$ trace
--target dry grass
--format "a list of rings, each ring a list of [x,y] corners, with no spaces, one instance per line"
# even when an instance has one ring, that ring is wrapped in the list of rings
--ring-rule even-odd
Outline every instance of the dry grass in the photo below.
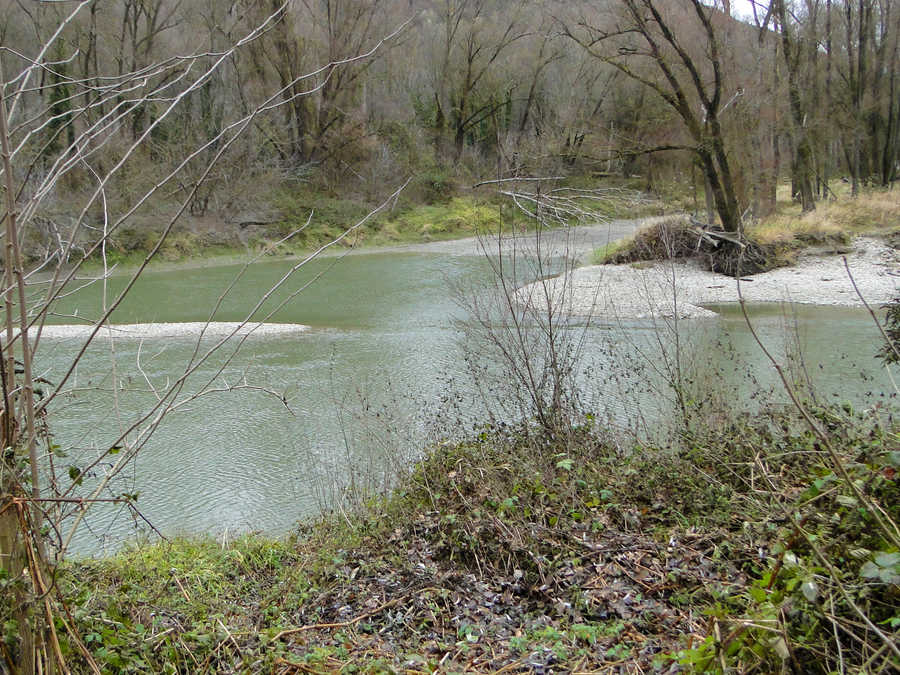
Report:
[[[887,236],[900,232],[900,191],[873,190],[854,198],[843,196],[837,200],[819,203],[815,211],[802,215],[798,205],[786,205],[779,209],[779,213],[759,223],[748,226],[746,235],[760,245],[782,244],[786,245],[825,242],[847,242],[849,237],[867,234]]]

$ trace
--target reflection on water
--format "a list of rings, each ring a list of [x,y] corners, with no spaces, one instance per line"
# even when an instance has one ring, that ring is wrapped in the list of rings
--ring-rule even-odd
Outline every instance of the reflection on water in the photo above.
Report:
[[[465,370],[452,317],[464,318],[446,289],[461,283],[478,285],[489,271],[485,262],[475,257],[395,254],[357,256],[315,263],[273,296],[255,317],[260,318],[329,266],[328,273],[285,304],[268,320],[308,324],[313,328],[303,334],[248,338],[235,356],[228,348],[202,363],[176,399],[179,404],[108,493],[140,492],[138,507],[165,534],[233,531],[259,529],[277,534],[322,506],[332,487],[363,471],[375,476],[415,453],[433,425],[454,426],[453,410],[439,408],[453,387],[462,394],[458,410],[477,418],[478,399],[463,383]],[[54,402],[51,416],[54,439],[69,455],[60,462],[78,467],[109,445],[181,375],[196,346],[187,338],[96,343],[87,353],[65,395]],[[849,309],[757,307],[752,310],[757,331],[783,356],[785,324],[795,328],[808,373],[821,390],[868,405],[882,399],[888,387],[873,356],[878,337],[866,313]],[[637,413],[653,420],[651,389],[666,365],[658,356],[658,339],[667,329],[638,322],[611,327],[598,324],[587,329],[580,385],[586,402],[603,420],[628,421]],[[212,267],[147,274],[113,316],[116,323],[202,321],[240,267]],[[685,324],[682,367],[701,380],[705,371],[725,388],[741,388],[747,361],[764,386],[775,385],[773,370],[764,363],[737,309],[719,307],[723,318]],[[224,322],[245,318],[262,292],[282,276],[291,263],[275,261],[252,266],[213,318]],[[118,507],[98,508],[75,540],[75,550],[89,553],[134,534],[131,518]],[[38,365],[53,382],[80,344],[75,340],[43,340]],[[99,311],[100,287],[96,286],[66,300],[59,313],[94,317]],[[191,399],[210,380],[215,391]],[[125,284],[117,278],[110,292]],[[636,352],[649,357],[631,361]]]

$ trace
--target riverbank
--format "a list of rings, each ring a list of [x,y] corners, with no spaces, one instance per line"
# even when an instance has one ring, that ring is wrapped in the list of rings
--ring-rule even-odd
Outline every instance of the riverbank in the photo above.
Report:
[[[900,284],[900,252],[880,239],[869,237],[857,237],[845,254],[827,253],[809,249],[800,254],[795,265],[744,277],[740,280],[703,269],[696,260],[653,261],[616,265],[595,265],[575,269],[570,275],[524,287],[519,292],[520,301],[542,309],[546,307],[548,297],[562,306],[569,315],[592,316],[604,319],[637,319],[657,317],[699,318],[716,316],[702,305],[735,302],[742,296],[746,302],[760,303],[764,302],[854,306],[863,306],[861,295],[873,308],[885,303],[897,295]],[[544,283],[551,290],[549,296],[544,290]]]
[[[280,674],[346,672],[452,673],[678,672],[719,668],[773,673],[788,661],[799,672],[826,672],[825,663],[862,664],[875,654],[890,668],[892,653],[860,620],[849,602],[866,602],[866,621],[885,627],[893,614],[898,569],[876,524],[860,504],[859,484],[896,521],[900,502],[888,448],[896,446],[897,428],[878,415],[834,409],[816,411],[828,419],[828,439],[842,438],[834,456],[810,448],[815,436],[795,413],[772,413],[781,426],[732,415],[729,424],[709,427],[685,420],[690,451],[632,443],[626,452],[599,429],[573,427],[565,437],[486,429],[471,441],[433,446],[388,496],[372,496],[301,527],[289,540],[250,537],[170,541],[125,551],[111,558],[68,562],[58,574],[58,589],[77,604],[74,626],[99,669],[120,672],[267,672]],[[74,673],[90,670],[65,632],[61,639]],[[841,474],[831,461],[847,462]]]
[[[375,215],[370,213],[381,205],[375,201],[358,198],[340,198],[325,192],[312,190],[283,191],[273,195],[267,208],[219,215],[182,216],[166,238],[151,264],[155,270],[180,266],[202,266],[241,263],[254,256],[300,258],[340,238],[329,254],[402,251],[462,254],[479,254],[477,246],[457,245],[456,241],[469,242],[500,231],[523,234],[534,230],[534,221],[494,191],[457,187],[439,196],[405,192]],[[636,181],[607,178],[595,192],[609,191],[609,199],[592,199],[583,214],[594,223],[614,224],[625,219],[662,214],[674,208],[629,186]],[[107,263],[121,270],[136,267],[156,244],[167,213],[160,213],[157,222],[146,219],[115,231],[106,247]],[[104,265],[98,254],[86,261],[85,269],[98,270]],[[38,260],[46,253],[46,246],[29,249]],[[593,238],[595,247],[618,239]],[[580,185],[584,179],[562,180],[563,185]]]

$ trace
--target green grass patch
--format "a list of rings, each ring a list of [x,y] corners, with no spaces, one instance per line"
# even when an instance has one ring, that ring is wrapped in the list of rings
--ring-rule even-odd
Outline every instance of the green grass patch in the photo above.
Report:
[[[633,245],[633,241],[630,237],[608,243],[592,252],[592,264],[606,264],[611,263],[618,258],[621,254],[630,249]]]
[[[401,243],[413,241],[429,241],[462,237],[485,233],[496,232],[501,224],[501,205],[495,202],[468,196],[466,197],[455,197],[446,202],[413,206],[399,213],[386,213],[379,220],[378,225],[371,237],[372,243]]]
[[[74,606],[73,617],[82,640],[104,672],[133,673],[218,672],[230,668],[255,669],[263,662],[274,663],[280,651],[258,649],[266,630],[291,623],[290,611],[302,601],[309,586],[298,562],[299,556],[290,541],[247,535],[225,546],[211,539],[181,539],[128,549],[108,558],[69,561],[60,571],[59,585]],[[80,650],[66,633],[62,644],[66,657],[79,664]],[[239,635],[245,647],[239,652],[232,646],[226,650],[230,635]],[[256,636],[248,644],[246,635]]]
[[[400,199],[397,204],[381,212],[345,240],[345,245],[388,245],[459,238],[496,230],[501,223],[501,205],[497,200],[472,195],[463,195],[426,203],[410,203]],[[378,205],[359,201],[332,198],[319,194],[298,194],[283,196],[280,203],[285,216],[282,222],[259,238],[266,241],[278,235],[282,236],[303,225],[312,213],[310,225],[294,237],[287,248],[295,250],[309,250],[336,239]]]

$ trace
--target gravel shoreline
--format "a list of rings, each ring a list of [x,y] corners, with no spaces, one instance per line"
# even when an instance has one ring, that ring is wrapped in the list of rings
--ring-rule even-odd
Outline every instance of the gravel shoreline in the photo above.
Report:
[[[733,278],[704,270],[695,261],[584,266],[565,276],[525,286],[518,291],[520,302],[537,309],[546,309],[548,295],[541,284],[548,283],[551,297],[571,316],[593,316],[618,319],[635,319],[659,317],[697,318],[717,316],[701,305],[739,301],[737,281]],[[853,251],[845,255],[802,254],[796,265],[746,277],[740,282],[740,291],[746,301],[754,303],[779,302],[826,305],[863,306],[844,265],[845,257],[857,287],[868,303],[874,307],[887,302],[900,293],[900,251],[891,248],[878,239],[858,238],[853,241]]]
[[[254,337],[272,336],[299,333],[310,329],[304,324],[254,323],[241,324],[236,322],[184,322],[176,323],[111,324],[100,329],[97,336],[102,338],[113,336],[119,339],[157,339],[166,338],[199,337],[202,331],[204,337],[217,338],[225,337],[233,333],[237,336],[250,335]],[[59,339],[88,337],[95,328],[90,325],[45,325],[41,333],[43,337]]]

